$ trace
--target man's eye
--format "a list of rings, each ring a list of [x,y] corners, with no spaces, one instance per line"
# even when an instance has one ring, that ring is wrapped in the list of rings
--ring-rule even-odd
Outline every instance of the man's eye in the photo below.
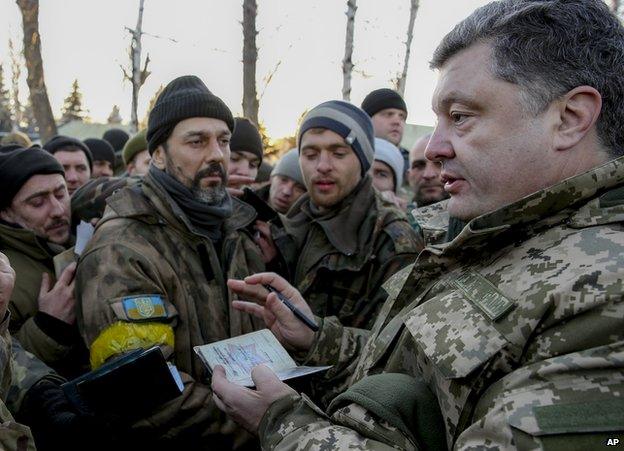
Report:
[[[33,207],[38,208],[42,206],[43,206],[44,201],[40,198],[36,198],[29,201],[29,204]]]
[[[230,143],[230,139],[228,138],[224,138],[220,140],[221,145],[224,146],[228,145]]]
[[[450,116],[452,120],[455,124],[460,124],[464,122],[469,116],[467,114],[456,112],[451,112]]]
[[[421,170],[425,168],[426,164],[425,162],[419,161],[418,162],[414,162],[411,167],[413,169]]]

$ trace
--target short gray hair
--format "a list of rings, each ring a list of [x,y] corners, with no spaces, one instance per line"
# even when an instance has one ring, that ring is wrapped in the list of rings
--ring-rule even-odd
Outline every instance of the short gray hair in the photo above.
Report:
[[[624,51],[624,28],[602,0],[503,0],[490,3],[476,10],[446,35],[435,51],[430,66],[434,69],[439,69],[455,54],[475,44],[488,42],[492,49],[492,72],[497,77],[520,86],[525,106],[534,114],[541,112],[552,102],[578,86],[587,85],[596,89],[602,96],[602,110],[597,122],[598,135],[601,143],[613,157],[624,155]]]

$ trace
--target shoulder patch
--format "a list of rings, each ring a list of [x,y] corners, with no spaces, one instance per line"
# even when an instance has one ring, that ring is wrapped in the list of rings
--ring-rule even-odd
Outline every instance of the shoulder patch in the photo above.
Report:
[[[132,320],[137,320],[159,318],[167,318],[167,312],[162,297],[159,295],[137,295],[139,296],[123,297],[122,302],[123,308],[128,318]]]
[[[493,321],[497,321],[506,315],[515,306],[514,302],[506,297],[492,284],[484,277],[474,271],[470,270],[462,274],[452,282],[460,289],[471,302],[476,306],[489,318]]]

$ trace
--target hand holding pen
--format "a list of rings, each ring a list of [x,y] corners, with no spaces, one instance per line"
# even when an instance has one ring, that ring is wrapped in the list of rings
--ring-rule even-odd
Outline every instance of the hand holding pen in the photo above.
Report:
[[[292,350],[309,350],[313,343],[315,338],[314,328],[318,328],[318,323],[308,305],[297,290],[289,284],[286,280],[274,273],[259,273],[241,280],[228,279],[228,287],[242,300],[233,302],[234,308],[263,319],[267,326],[284,346],[286,348]],[[269,286],[274,291],[270,290],[264,286]],[[281,300],[285,298],[288,302]]]

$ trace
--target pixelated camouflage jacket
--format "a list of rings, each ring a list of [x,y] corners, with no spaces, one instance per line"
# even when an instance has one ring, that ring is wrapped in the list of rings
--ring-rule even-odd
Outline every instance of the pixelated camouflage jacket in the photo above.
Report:
[[[45,243],[29,230],[0,223],[0,250],[7,255],[16,273],[15,285],[9,306],[11,313],[10,332],[19,339],[24,348],[49,365],[61,370],[75,367],[74,359],[81,345],[79,336],[76,332],[74,341],[70,340],[62,343],[40,328],[35,319],[35,315],[38,311],[38,300],[43,272],[47,272],[52,283],[56,282],[54,271],[53,257],[66,249],[61,246],[50,243]]]
[[[8,330],[10,314],[8,311],[5,317],[0,324],[0,370],[1,374],[0,387],[0,450],[7,451],[20,451],[35,450],[35,444],[30,429],[26,426],[16,422],[7,408],[5,404],[9,387],[11,383],[11,338]]]
[[[195,231],[186,217],[161,186],[148,174],[141,185],[120,190],[107,200],[108,205],[91,241],[80,258],[76,278],[77,316],[81,332],[90,349],[92,366],[98,366],[107,359],[136,348],[160,345],[180,371],[185,385],[183,395],[167,404],[150,418],[135,425],[137,429],[151,429],[153,433],[172,438],[195,426],[205,434],[213,433],[222,415],[213,404],[211,391],[206,384],[207,370],[193,351],[193,347],[253,331],[259,326],[251,316],[232,309],[231,304],[233,296],[225,284],[228,277],[239,279],[264,270],[260,251],[245,228],[255,217],[253,209],[234,199],[234,213],[224,223],[221,251],[217,253],[211,240]]]
[[[505,207],[472,220],[452,242],[426,247],[412,268],[408,267],[384,284],[389,296],[367,341],[355,339],[348,329],[325,320],[309,361],[330,362],[343,367],[341,374],[354,373],[342,388],[370,374],[397,372],[423,378],[437,397],[444,418],[447,443],[455,449],[573,449],[594,449],[605,444],[608,437],[621,437],[624,426],[624,304],[622,300],[624,277],[624,156],[538,192]],[[295,396],[280,400],[269,409],[259,432],[265,449],[386,449],[393,447],[416,450],[419,437],[407,437],[354,404],[327,416],[303,398]],[[397,316],[389,316],[396,302],[408,304]]]
[[[287,233],[293,238],[297,259],[291,280],[307,301],[315,314],[320,317],[336,316],[341,323],[346,326],[370,329],[386,297],[386,292],[380,287],[391,275],[413,261],[423,246],[417,239],[404,214],[392,204],[384,201],[372,186],[372,180],[368,175],[342,203],[338,212],[333,215],[316,218],[310,213],[310,197],[305,193],[282,219]]]

